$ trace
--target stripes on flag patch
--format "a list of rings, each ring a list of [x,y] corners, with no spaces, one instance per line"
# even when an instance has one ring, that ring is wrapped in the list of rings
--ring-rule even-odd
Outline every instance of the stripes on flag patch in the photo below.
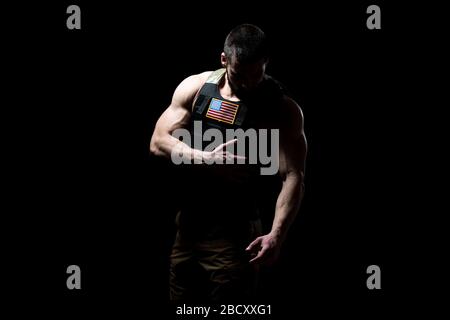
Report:
[[[235,118],[239,105],[237,104],[221,100],[214,98],[212,98],[207,111],[206,117],[231,124],[234,124]]]

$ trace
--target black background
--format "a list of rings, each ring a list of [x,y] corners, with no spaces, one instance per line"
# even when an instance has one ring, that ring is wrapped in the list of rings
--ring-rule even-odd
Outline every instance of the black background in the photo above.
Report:
[[[8,268],[5,278],[13,284],[10,296],[31,301],[15,311],[41,311],[61,319],[91,315],[106,316],[121,314],[131,319],[162,312],[164,318],[173,314],[167,303],[167,261],[173,234],[173,198],[189,186],[189,181],[179,181],[171,172],[168,162],[148,156],[148,145],[156,120],[169,103],[175,86],[187,76],[220,67],[219,59],[225,35],[238,23],[254,23],[264,30],[273,43],[273,55],[267,72],[286,85],[303,110],[309,148],[306,177],[306,193],[301,211],[291,230],[279,263],[272,269],[265,270],[264,292],[276,315],[346,316],[361,319],[405,312],[402,298],[415,293],[410,290],[409,266],[415,262],[410,253],[414,250],[407,225],[412,218],[406,204],[411,196],[405,186],[415,181],[405,152],[412,142],[409,133],[414,108],[403,100],[411,70],[411,50],[420,31],[405,23],[407,8],[379,2],[382,12],[382,30],[368,30],[366,8],[371,2],[350,3],[324,2],[307,3],[279,1],[268,3],[250,1],[245,3],[200,1],[186,3],[90,2],[78,0],[17,5],[3,14],[9,16],[5,47],[8,82],[4,89],[11,98],[4,110],[5,145],[12,151],[3,158],[12,164],[6,173],[9,223],[5,227],[13,231],[13,236],[7,238],[9,258],[4,263]],[[66,267],[72,264],[80,265],[82,272],[82,291],[71,291],[66,288]],[[82,30],[66,30],[66,7],[76,3],[81,7]],[[366,268],[373,264],[380,265],[382,290],[368,290]],[[276,190],[266,190],[266,210],[270,212]]]

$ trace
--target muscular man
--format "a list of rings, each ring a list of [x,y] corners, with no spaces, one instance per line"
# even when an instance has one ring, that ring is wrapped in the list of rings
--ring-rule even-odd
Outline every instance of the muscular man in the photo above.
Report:
[[[299,210],[304,188],[303,183],[307,145],[303,128],[303,114],[297,103],[287,95],[279,83],[265,73],[268,60],[268,47],[265,35],[257,26],[246,24],[234,28],[226,38],[221,59],[222,69],[190,76],[181,82],[175,91],[171,103],[158,120],[150,144],[150,150],[152,154],[169,158],[175,153],[193,164],[184,166],[179,175],[180,179],[174,187],[174,197],[181,201],[181,207],[176,219],[178,228],[176,239],[172,250],[170,266],[170,298],[175,301],[199,300],[204,301],[239,301],[254,297],[258,265],[275,261],[291,224]],[[227,141],[212,150],[206,151],[202,148],[195,148],[172,135],[176,129],[185,128],[196,134],[203,134],[192,131],[194,121],[201,121],[203,130],[214,128],[220,131],[231,129],[279,129],[279,174],[282,180],[282,187],[278,196],[271,230],[266,234],[262,234],[258,213],[258,171],[248,164],[206,164],[219,159],[238,160],[243,156],[227,151],[227,147],[237,140]]]

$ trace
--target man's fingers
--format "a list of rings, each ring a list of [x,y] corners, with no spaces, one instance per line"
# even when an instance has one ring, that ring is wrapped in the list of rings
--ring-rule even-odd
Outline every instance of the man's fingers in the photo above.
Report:
[[[219,145],[212,151],[215,152],[213,151],[220,152],[218,151],[223,150],[222,152],[226,152],[225,151],[226,146],[233,144],[237,141],[237,137],[236,139],[231,140],[225,143]]]
[[[262,237],[259,237],[257,238],[251,243],[250,244],[246,249],[246,251],[250,251],[254,249],[253,248],[257,245],[259,245],[262,239],[260,238]]]
[[[240,156],[229,153],[226,154],[226,159],[232,160],[236,160],[243,159],[243,160],[248,159],[244,156]]]
[[[225,143],[218,147],[226,148],[228,145],[231,145],[237,142],[238,139],[236,138],[237,139],[233,139]]]
[[[237,142],[239,140],[236,138],[222,144],[215,148],[213,152],[222,156],[222,159],[227,160],[246,160],[247,158],[246,156],[238,155],[236,155],[227,151],[226,152],[226,147],[233,144]]]
[[[254,258],[249,261],[251,263],[258,263],[262,262],[262,261],[265,257],[265,255],[268,249],[267,247],[263,247]]]
[[[234,155],[233,154],[234,159],[242,160],[240,159],[245,160],[248,158],[244,156]]]

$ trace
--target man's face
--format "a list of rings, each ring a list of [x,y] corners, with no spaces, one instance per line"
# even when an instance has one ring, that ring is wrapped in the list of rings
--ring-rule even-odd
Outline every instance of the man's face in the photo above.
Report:
[[[226,59],[224,55],[222,57],[222,62],[225,64],[228,78],[228,81],[231,88],[236,95],[236,96],[241,97],[251,94],[258,86],[262,82],[264,78],[267,59],[262,59],[256,62],[247,64],[242,64],[237,61],[233,58],[231,59]]]

